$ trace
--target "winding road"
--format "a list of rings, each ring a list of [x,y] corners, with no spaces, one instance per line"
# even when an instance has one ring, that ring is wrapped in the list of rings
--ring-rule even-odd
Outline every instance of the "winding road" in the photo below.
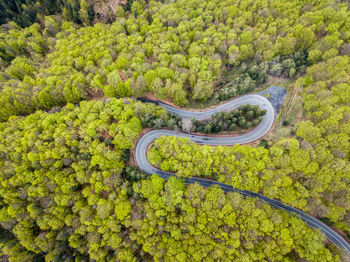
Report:
[[[167,180],[173,173],[163,171],[154,167],[149,163],[146,155],[148,146],[157,138],[161,136],[175,136],[181,138],[187,138],[198,144],[215,145],[229,145],[249,143],[263,137],[269,131],[273,124],[275,119],[275,112],[273,107],[269,101],[263,96],[255,94],[246,95],[212,109],[205,111],[198,112],[186,111],[176,108],[160,102],[154,102],[163,107],[168,111],[184,118],[194,118],[198,120],[208,119],[213,114],[219,112],[231,111],[245,104],[258,105],[261,109],[265,109],[266,113],[263,119],[257,127],[253,130],[240,136],[230,137],[214,137],[193,135],[179,132],[161,129],[162,130],[154,130],[147,133],[141,137],[136,146],[135,154],[137,163],[142,170],[150,174],[155,174]],[[277,200],[271,199],[263,195],[257,193],[235,189],[231,186],[226,184],[201,178],[185,178],[185,184],[199,183],[204,187],[209,187],[215,185],[219,186],[224,192],[237,192],[245,196],[257,198],[267,203],[276,208],[282,209],[288,212],[297,215],[311,227],[319,229],[325,234],[326,238],[350,256],[350,246],[348,242],[343,239],[343,237],[322,222],[307,214],[300,210],[284,204]]]

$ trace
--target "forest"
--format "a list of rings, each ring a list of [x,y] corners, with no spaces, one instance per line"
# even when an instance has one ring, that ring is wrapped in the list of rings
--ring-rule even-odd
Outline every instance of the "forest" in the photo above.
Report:
[[[223,112],[216,113],[209,119],[201,121],[192,119],[192,131],[196,132],[209,133],[217,133],[221,131],[237,131],[236,128],[245,129],[249,129],[258,125],[262,119],[266,112],[262,110],[257,106],[251,106],[248,104],[246,104],[233,111],[227,113]]]
[[[253,91],[258,83],[264,83],[268,76],[294,78],[303,73],[307,65],[338,55],[341,47],[347,52],[343,45],[348,38],[348,24],[347,5],[340,4],[324,8],[327,2],[322,2],[308,10],[298,1],[283,3],[273,1],[269,7],[265,1],[246,1],[242,6],[237,2],[231,0],[216,2],[182,1],[170,3],[134,1],[127,12],[120,5],[115,11],[116,21],[110,24],[97,23],[93,26],[82,27],[66,20],[47,17],[41,21],[23,29],[13,22],[3,28],[0,37],[0,53],[2,68],[1,78],[3,87],[0,93],[0,101],[4,106],[0,111],[0,119],[3,121],[14,115],[31,113],[38,109],[48,109],[54,106],[60,106],[67,102],[74,103],[96,96],[116,97],[134,96],[138,97],[148,92],[152,92],[160,99],[170,99],[179,106],[183,106],[192,101],[204,101],[213,96],[215,84],[229,82],[215,95],[215,99],[226,99],[235,95]],[[238,75],[231,80],[222,73],[228,70],[235,70]],[[330,27],[322,27],[325,22]]]
[[[350,8],[346,1],[326,0],[314,1],[238,0],[167,0],[101,1],[79,0],[16,0],[12,1],[0,0],[0,258],[5,261],[291,261],[347,261],[344,256],[321,232],[310,227],[297,216],[272,207],[261,201],[232,192],[225,193],[218,187],[205,188],[197,184],[186,185],[184,178],[201,177],[222,182],[241,190],[256,192],[302,210],[340,232],[346,239],[350,238]],[[134,149],[140,136],[152,129],[184,130],[181,118],[152,103],[141,103],[137,98],[150,97],[181,107],[206,107],[246,94],[260,91],[274,84],[284,84],[292,101],[294,92],[301,98],[302,108],[293,124],[278,115],[288,132],[274,138],[268,135],[255,145],[213,146],[199,145],[182,138],[161,137],[154,141],[146,156],[153,166],[176,174],[167,181],[155,175],[143,173],[135,163]],[[235,111],[217,114],[204,121],[192,120],[192,132],[208,133],[231,132],[244,132],[257,126],[266,113],[261,109],[245,105]],[[272,133],[279,130],[277,121]]]
[[[110,260],[131,261],[135,259],[170,259],[174,257],[179,261],[210,259],[223,259],[228,256],[239,261],[269,259],[276,261],[286,257],[297,257],[315,261],[338,261],[337,251],[323,245],[324,237],[297,218],[283,211],[276,210],[256,200],[244,198],[237,193],[224,194],[220,188],[205,189],[198,185],[186,187],[183,181],[173,178],[167,182],[155,176],[150,177],[126,165],[134,140],[143,129],[139,115],[146,112],[166,121],[169,117],[164,109],[151,104],[113,99],[108,99],[104,102],[100,101],[81,102],[79,106],[69,104],[58,112],[50,113],[39,111],[27,117],[16,117],[0,125],[1,183],[0,189],[1,199],[0,219],[3,231],[13,232],[2,237],[0,244],[2,254],[9,256],[11,261],[45,259],[53,261],[65,260],[72,256],[80,260],[88,258],[100,261]]]
[[[40,23],[46,15],[54,15],[60,13],[65,20],[79,24],[90,25],[95,15],[93,5],[89,4],[86,0],[36,0],[38,1],[30,0],[14,0],[10,1],[4,0],[0,0],[0,25],[12,21],[22,27],[26,27],[31,25],[36,22]]]

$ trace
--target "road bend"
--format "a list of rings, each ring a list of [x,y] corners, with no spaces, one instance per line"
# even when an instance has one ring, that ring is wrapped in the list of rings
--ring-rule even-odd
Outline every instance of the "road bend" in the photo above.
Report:
[[[265,135],[272,127],[275,119],[275,110],[269,101],[263,96],[255,94],[243,96],[239,98],[205,111],[186,111],[160,102],[148,100],[142,100],[145,102],[152,102],[165,108],[166,110],[183,118],[193,118],[199,120],[209,119],[214,114],[218,112],[228,112],[236,109],[245,104],[256,105],[261,109],[267,112],[258,126],[253,130],[240,136],[229,137],[229,136],[216,137],[195,135],[163,129],[150,131],[141,137],[136,146],[135,155],[136,153],[136,162],[143,171],[150,174],[155,174],[166,180],[175,174],[155,168],[150,164],[147,158],[147,147],[156,139],[162,136],[175,136],[179,138],[187,138],[193,142],[203,145],[221,145],[226,146],[231,145],[248,143],[259,139]],[[219,186],[225,192],[237,192],[245,196],[256,198],[267,203],[273,207],[284,210],[299,217],[311,227],[319,230],[324,233],[325,237],[349,256],[350,256],[350,245],[343,237],[322,222],[298,209],[294,208],[279,201],[254,192],[238,190],[229,185],[215,181],[202,178],[184,178],[186,184],[198,183],[204,187]]]

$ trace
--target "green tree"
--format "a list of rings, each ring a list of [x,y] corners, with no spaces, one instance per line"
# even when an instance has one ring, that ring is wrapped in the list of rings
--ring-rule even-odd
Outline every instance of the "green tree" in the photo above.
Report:
[[[90,25],[89,8],[89,6],[86,0],[81,0],[80,2],[80,6],[79,17],[82,22],[84,26],[86,26]]]

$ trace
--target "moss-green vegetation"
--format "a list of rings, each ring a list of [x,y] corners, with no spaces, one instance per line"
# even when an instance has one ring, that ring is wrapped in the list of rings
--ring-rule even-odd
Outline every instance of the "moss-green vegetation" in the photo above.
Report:
[[[155,260],[162,259],[166,260],[187,261],[260,261],[266,260],[277,261],[289,260],[296,261],[303,259],[311,261],[335,261],[339,259],[337,255],[322,245],[320,235],[308,227],[296,217],[290,216],[286,212],[274,209],[266,204],[249,198],[245,199],[238,193],[232,193],[224,194],[222,190],[216,187],[205,189],[198,185],[185,186],[182,181],[172,178],[166,183],[161,179],[155,176],[149,180],[134,184],[134,190],[142,194],[145,199],[142,203],[135,203],[131,212],[131,225],[137,230],[131,234],[138,242],[143,244],[143,250],[152,255]],[[143,215],[144,220],[137,219]]]
[[[334,0],[304,1],[253,0],[249,1],[223,0],[131,1],[106,13],[114,23],[89,25],[92,18],[91,1],[0,0],[0,23],[12,21],[0,28],[0,207],[0,257],[12,261],[153,261],[213,261],[217,260],[252,261],[323,261],[340,260],[335,251],[325,243],[322,235],[305,225],[301,220],[252,199],[244,199],[236,194],[225,194],[217,188],[204,189],[197,185],[185,186],[181,180],[172,179],[167,183],[156,177],[151,178],[130,166],[133,146],[143,127],[179,129],[180,120],[159,107],[118,97],[139,97],[151,91],[158,99],[168,99],[180,106],[211,101],[213,103],[262,88],[269,83],[286,82],[291,100],[280,116],[285,116],[284,131],[255,149],[247,146],[219,147],[198,146],[181,139],[159,138],[149,153],[151,162],[182,177],[197,176],[212,177],[241,189],[256,191],[302,209],[350,234],[350,193],[349,189],[350,151],[350,14],[347,2]],[[303,105],[296,100],[295,91],[302,99]]]
[[[6,123],[0,124],[0,166],[2,171],[0,175],[0,219],[2,227],[15,235],[15,239],[8,238],[1,246],[2,253],[9,256],[12,261],[18,261],[16,257],[32,259],[45,253],[48,260],[53,261],[61,260],[65,257],[89,257],[98,260],[112,252],[116,258],[118,253],[129,252],[128,236],[124,235],[123,222],[130,212],[131,205],[127,194],[132,194],[132,185],[127,181],[134,181],[146,177],[124,165],[129,159],[131,149],[142,128],[141,121],[137,116],[146,112],[160,119],[167,120],[167,111],[153,105],[112,99],[105,102],[99,101],[81,102],[79,106],[68,105],[59,112],[51,114],[39,111],[27,117],[14,117]]]
[[[325,217],[344,230],[350,232],[349,222],[350,214],[348,183],[350,162],[349,163],[350,109],[348,105],[350,99],[349,86],[350,58],[345,56],[334,58],[310,67],[304,81],[303,99],[306,116],[308,120],[300,122],[294,139],[281,139],[272,145],[268,150],[261,148],[252,148],[247,146],[221,147],[211,148],[207,146],[199,146],[184,140],[167,137],[157,139],[149,154],[149,160],[163,169],[177,172],[179,176],[199,176],[214,177],[223,182],[228,183],[239,189],[257,191],[262,190],[266,196],[280,199],[284,202],[303,209],[313,215],[321,218]]]
[[[137,258],[143,260],[176,258],[181,261],[211,259],[266,259],[278,260],[289,257],[298,257],[316,261],[337,261],[339,256],[332,256],[333,251],[323,245],[324,238],[299,219],[251,199],[244,199],[238,194],[225,194],[217,188],[207,190],[195,184],[187,189],[181,180],[172,179],[167,183],[157,177],[139,182],[134,182],[148,176],[124,165],[130,156],[129,151],[142,128],[139,114],[147,112],[165,122],[169,119],[164,109],[152,105],[112,99],[105,102],[99,101],[81,102],[79,106],[68,105],[59,112],[52,114],[39,111],[27,117],[15,117],[0,126],[0,166],[2,171],[0,177],[0,216],[2,237],[0,241],[1,254],[9,256],[10,261],[46,259],[52,261],[64,260],[68,258],[81,260],[89,258],[99,261],[116,260],[133,261]]]
[[[12,21],[23,27],[29,26],[35,22],[42,22],[44,15],[52,15],[57,13],[61,13],[65,20],[73,21],[73,22],[86,25],[89,25],[94,13],[91,6],[86,2],[90,0],[10,0],[12,1],[4,0],[0,0],[0,24]]]
[[[221,112],[212,115],[210,119],[201,121],[197,120],[192,120],[192,131],[196,132],[211,133],[217,133],[221,131],[234,131],[238,128],[245,129],[249,129],[258,125],[262,119],[266,112],[265,110],[260,110],[258,106],[245,105],[229,113]]]
[[[230,0],[215,2],[191,1],[184,0],[170,3],[134,1],[131,7],[131,12],[122,13],[112,25],[97,24],[92,27],[80,27],[68,22],[64,23],[59,33],[55,29],[52,36],[53,40],[47,39],[43,42],[54,41],[56,44],[49,48],[50,54],[35,70],[23,70],[20,77],[15,74],[4,82],[0,97],[3,106],[0,111],[1,120],[6,120],[10,115],[31,113],[36,109],[46,109],[69,102],[75,103],[95,95],[113,96],[140,96],[149,91],[161,98],[170,98],[178,105],[186,105],[189,100],[198,101],[205,101],[213,95],[215,83],[223,82],[223,72],[237,66],[242,67],[240,76],[218,93],[222,99],[253,90],[256,83],[265,81],[267,73],[272,75],[293,77],[299,72],[303,72],[308,64],[336,56],[339,49],[349,38],[347,5],[341,3],[330,5],[325,0],[312,5],[298,1],[281,2],[275,1],[270,2],[260,1],[242,2]],[[16,43],[24,53],[20,51],[16,56],[30,56],[33,49],[24,47],[31,38]],[[6,62],[10,61],[3,53],[12,53],[13,49],[2,40],[2,59]],[[31,68],[27,61],[22,67]],[[5,35],[14,33],[10,29]],[[37,47],[40,43],[34,45],[34,52]]]

